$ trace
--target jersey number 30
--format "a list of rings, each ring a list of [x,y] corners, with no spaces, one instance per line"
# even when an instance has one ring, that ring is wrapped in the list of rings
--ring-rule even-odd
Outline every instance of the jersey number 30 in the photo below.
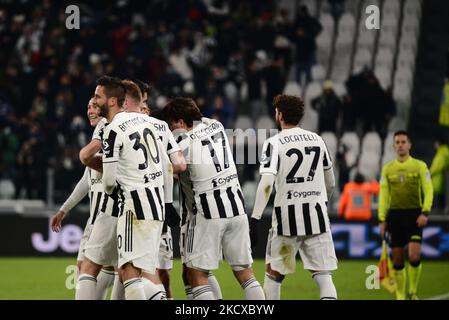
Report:
[[[159,156],[159,152],[155,137],[150,129],[146,128],[143,131],[143,138],[145,145],[141,143],[141,136],[139,132],[135,132],[129,136],[130,140],[135,140],[133,147],[136,151],[137,150],[141,149],[144,155],[145,159],[144,163],[139,164],[138,167],[141,171],[148,167],[148,154],[149,154],[153,162],[157,164],[160,160]],[[148,139],[149,134],[151,136],[156,151],[156,155],[154,156],[149,146]]]

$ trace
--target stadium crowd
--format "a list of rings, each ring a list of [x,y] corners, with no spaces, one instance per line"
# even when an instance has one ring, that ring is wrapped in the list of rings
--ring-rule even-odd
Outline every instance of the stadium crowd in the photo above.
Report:
[[[84,171],[78,159],[78,150],[86,143],[91,131],[85,115],[86,105],[93,92],[95,79],[104,73],[124,78],[142,79],[153,84],[152,96],[149,102],[152,109],[163,107],[169,97],[181,95],[194,97],[205,116],[217,118],[227,127],[232,127],[236,114],[250,114],[254,120],[262,113],[273,114],[271,103],[276,94],[281,93],[290,78],[299,78],[303,72],[309,81],[311,67],[315,62],[315,38],[321,31],[321,25],[308,11],[306,7],[299,7],[295,20],[289,21],[287,10],[277,7],[276,1],[199,1],[98,1],[80,4],[81,26],[79,30],[67,29],[65,23],[67,1],[54,2],[46,0],[39,3],[31,1],[6,1],[0,11],[0,46],[7,49],[0,52],[0,179],[11,181],[15,186],[14,198],[45,198],[46,172],[48,167],[55,171],[55,200],[60,202]],[[385,124],[384,120],[395,108],[374,109],[377,99],[387,99],[389,106],[394,105],[390,97],[384,93],[371,72],[365,87],[351,85],[355,81],[348,80],[348,95],[342,102],[336,96],[329,100],[325,97],[313,105],[323,115],[328,114],[327,107],[336,108],[331,114],[344,118],[342,128],[327,127],[328,119],[320,119],[320,131],[327,130],[335,131],[339,134],[360,119],[367,119],[364,127]],[[368,87],[371,80],[373,98],[365,107],[365,100],[358,99]],[[329,1],[332,5],[334,16],[338,18],[342,1]]]

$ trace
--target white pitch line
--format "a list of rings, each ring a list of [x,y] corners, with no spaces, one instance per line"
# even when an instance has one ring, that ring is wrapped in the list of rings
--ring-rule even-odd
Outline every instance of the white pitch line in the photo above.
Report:
[[[435,296],[425,299],[426,300],[444,300],[449,299],[449,292],[444,294],[436,296]]]

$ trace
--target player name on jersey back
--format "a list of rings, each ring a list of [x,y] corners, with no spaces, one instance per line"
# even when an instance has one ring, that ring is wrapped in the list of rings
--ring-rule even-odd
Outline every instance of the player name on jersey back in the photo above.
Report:
[[[329,219],[327,213],[327,196],[323,170],[331,169],[332,163],[323,139],[315,133],[297,127],[283,130],[278,134],[265,141],[262,152],[260,174],[275,174],[275,188],[276,192],[273,211],[273,227],[279,235],[290,236],[319,234],[329,230]]]

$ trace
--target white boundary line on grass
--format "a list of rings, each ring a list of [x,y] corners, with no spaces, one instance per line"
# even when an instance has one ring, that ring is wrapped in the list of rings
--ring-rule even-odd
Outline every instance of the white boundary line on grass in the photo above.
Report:
[[[435,296],[425,299],[426,300],[444,300],[449,299],[449,292],[444,294],[436,296]]]

